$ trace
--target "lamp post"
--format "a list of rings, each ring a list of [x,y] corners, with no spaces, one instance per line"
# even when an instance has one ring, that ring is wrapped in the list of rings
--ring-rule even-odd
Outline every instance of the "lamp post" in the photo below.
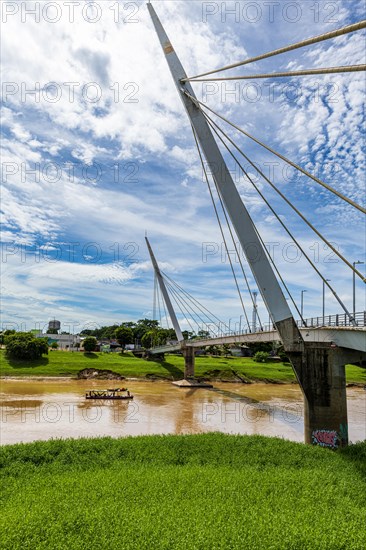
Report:
[[[215,337],[216,335],[215,330],[216,326],[217,325],[209,323],[211,324],[208,324],[208,329],[210,333],[210,337]]]
[[[330,279],[326,279],[324,280],[323,281],[323,294],[322,309],[323,325],[325,324],[325,283],[330,281]]]
[[[242,317],[244,317],[244,315],[240,315],[239,326],[239,334],[241,334],[242,326]]]
[[[252,318],[253,330],[254,334],[256,332],[257,316],[257,297],[258,293],[257,291],[253,291],[253,309]]]
[[[268,328],[269,332],[270,330],[274,330],[274,327],[270,312],[268,312]]]
[[[301,320],[302,326],[303,324],[303,309],[304,301],[303,297],[304,293],[308,290],[302,290],[301,293],[301,309],[300,307]]]
[[[353,271],[353,317],[355,317],[356,311],[356,290],[355,275],[355,271]],[[361,261],[356,261],[354,262],[353,263],[353,267],[354,269],[356,265],[360,265],[365,263]]]

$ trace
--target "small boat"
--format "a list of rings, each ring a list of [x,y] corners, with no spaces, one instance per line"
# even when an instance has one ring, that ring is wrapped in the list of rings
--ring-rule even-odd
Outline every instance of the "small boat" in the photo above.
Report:
[[[96,399],[119,400],[129,400],[133,399],[133,396],[127,388],[115,388],[117,389],[97,390],[90,390],[86,392],[85,399]]]

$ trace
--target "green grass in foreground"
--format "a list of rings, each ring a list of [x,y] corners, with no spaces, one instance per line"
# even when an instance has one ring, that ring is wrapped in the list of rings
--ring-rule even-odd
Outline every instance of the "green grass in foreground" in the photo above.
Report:
[[[155,376],[170,379],[181,379],[184,371],[184,360],[182,356],[167,355],[164,362],[147,361],[142,359],[136,358],[131,354],[108,354],[98,353],[86,354],[79,352],[72,352],[53,351],[47,356],[33,363],[10,360],[6,357],[5,352],[0,351],[0,376],[76,376],[80,370],[91,367],[111,370],[126,377],[138,377]],[[214,378],[233,379],[232,369],[250,380],[262,380],[288,383],[296,381],[290,364],[276,363],[255,363],[251,358],[217,357],[196,357],[196,375],[208,378]],[[366,370],[350,364],[347,368],[347,383],[366,383]]]
[[[113,440],[109,438],[86,440],[51,441],[7,446],[0,449],[2,480],[0,525],[0,547],[5,550],[121,549],[126,550],[241,550],[245,549],[262,550],[364,550],[366,543],[366,442],[336,452],[281,440],[256,436],[235,436],[216,434],[177,436],[153,436]]]

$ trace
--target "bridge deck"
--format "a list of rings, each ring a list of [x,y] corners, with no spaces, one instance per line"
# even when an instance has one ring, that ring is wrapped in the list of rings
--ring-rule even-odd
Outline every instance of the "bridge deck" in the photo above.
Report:
[[[320,327],[318,328],[300,328],[301,334],[305,342],[322,343],[332,343],[336,346],[366,353],[366,327]],[[204,339],[189,340],[184,342],[187,347],[200,348],[214,345],[235,344],[239,344],[280,341],[279,333],[275,329],[270,331],[262,331],[253,333],[233,334]],[[178,344],[161,346],[151,349],[150,352],[154,354],[178,351],[182,348],[182,343],[176,343]]]

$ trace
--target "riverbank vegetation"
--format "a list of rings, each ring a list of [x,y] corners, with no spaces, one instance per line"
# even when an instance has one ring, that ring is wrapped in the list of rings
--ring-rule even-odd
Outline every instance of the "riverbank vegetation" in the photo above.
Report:
[[[148,436],[122,439],[58,440],[1,447],[0,462],[2,474],[0,545],[3,550],[112,548],[128,550],[207,550],[280,549],[323,550],[363,550],[366,546],[366,443],[360,443],[336,452],[273,438],[254,436],[237,436],[214,433],[188,436]]]
[[[172,380],[182,379],[184,370],[184,360],[182,356],[176,355],[166,355],[164,361],[148,361],[135,357],[130,353],[119,354],[69,352],[51,350],[48,356],[35,361],[20,361],[9,358],[2,349],[0,353],[0,376],[77,376],[78,372],[86,368],[107,369],[128,378],[154,378]],[[275,362],[257,363],[251,358],[198,356],[196,360],[196,375],[208,379],[237,380],[241,378],[245,381],[264,381],[282,383],[291,383],[296,381],[290,363]],[[346,369],[348,383],[366,384],[366,369],[350,364]]]

